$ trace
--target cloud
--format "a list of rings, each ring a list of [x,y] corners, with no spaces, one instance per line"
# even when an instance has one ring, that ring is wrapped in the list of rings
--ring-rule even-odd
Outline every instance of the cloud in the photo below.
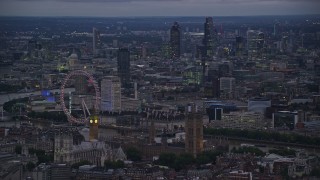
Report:
[[[6,15],[7,16],[13,15],[26,16],[97,16],[101,17],[116,16],[212,16],[256,15],[277,15],[300,14],[319,14],[320,0],[0,0],[0,16]]]
[[[173,2],[177,2],[196,3],[217,3],[221,4],[228,3],[240,3],[238,4],[245,3],[252,3],[271,2],[315,2],[319,2],[319,0],[14,0],[17,1],[22,1],[26,2],[30,1],[49,1],[66,2],[70,2],[89,3],[97,2],[102,3],[115,3],[134,2],[159,2],[157,3],[166,2],[164,3]]]
[[[37,1],[41,1],[41,2],[45,1],[49,1],[64,2],[70,2],[87,3],[92,3],[96,2],[101,3],[116,3],[133,2],[172,2],[187,1],[191,1],[189,0],[14,0],[17,1],[28,2]],[[1,0],[0,1],[1,3]]]

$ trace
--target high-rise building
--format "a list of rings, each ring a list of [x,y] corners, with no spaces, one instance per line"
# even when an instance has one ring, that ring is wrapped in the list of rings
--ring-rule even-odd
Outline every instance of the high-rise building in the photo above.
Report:
[[[187,114],[187,118],[185,124],[186,135],[185,140],[185,148],[186,152],[193,154],[196,157],[203,149],[203,124],[202,113],[198,109],[195,104],[190,104],[189,106],[188,104]]]
[[[178,22],[175,22],[173,26],[171,27],[170,32],[170,41],[171,53],[171,57],[174,59],[176,59],[180,57],[181,51],[181,30],[179,25]]]
[[[121,110],[121,85],[120,78],[115,76],[106,76],[108,77],[104,77],[101,82],[101,107],[102,111],[116,112],[120,112]]]
[[[208,17],[207,16],[206,21],[204,24],[204,35],[203,44],[205,47],[205,57],[212,57],[214,54],[214,49],[216,48],[217,42],[217,33],[215,27],[214,29],[213,21],[212,17]]]
[[[210,106],[210,107],[206,109],[207,113],[209,117],[209,123],[212,120],[221,120],[222,118],[223,112],[223,108],[221,107]]]
[[[208,74],[206,78],[206,83],[204,85],[205,97],[212,98],[219,98],[220,96],[220,85],[219,72],[217,70],[209,69],[208,72]]]
[[[99,30],[95,28],[93,28],[93,54],[96,55],[97,55],[98,52],[97,52],[100,47],[101,43],[100,34]]]
[[[297,122],[298,124],[298,112],[283,111],[279,111],[272,114],[272,124],[273,128],[281,130],[294,130],[296,127]]]
[[[271,100],[267,98],[259,97],[254,97],[256,98],[252,98],[248,100],[248,111],[253,112],[261,113],[263,114],[265,113],[267,108],[270,107],[271,107]]]
[[[221,77],[220,80],[220,97],[224,99],[232,99],[234,94],[235,88],[235,78],[231,77]]]
[[[120,48],[118,51],[117,61],[118,65],[118,75],[120,78],[121,82],[121,86],[124,87],[128,87],[128,86],[130,83],[130,53],[128,49],[129,48]]]
[[[243,55],[244,45],[243,37],[239,36],[237,36],[236,39],[236,56],[240,56]]]
[[[262,32],[254,30],[248,30],[247,33],[247,47],[248,55],[249,59],[252,58],[256,57],[261,54],[262,51],[264,46],[264,34]]]

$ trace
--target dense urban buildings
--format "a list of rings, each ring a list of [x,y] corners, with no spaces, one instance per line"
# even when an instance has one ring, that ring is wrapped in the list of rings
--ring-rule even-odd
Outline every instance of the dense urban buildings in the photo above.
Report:
[[[305,16],[214,17],[175,17],[95,18],[62,18],[0,17],[0,116],[0,179],[209,179],[284,179],[319,178],[320,134],[320,38],[319,15]]]

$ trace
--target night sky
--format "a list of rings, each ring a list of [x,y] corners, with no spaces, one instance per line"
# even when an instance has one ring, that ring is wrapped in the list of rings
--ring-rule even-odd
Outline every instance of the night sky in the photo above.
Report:
[[[0,16],[91,16],[104,17],[127,16],[235,16],[258,15],[288,15],[311,14],[320,14],[320,0],[0,0]]]

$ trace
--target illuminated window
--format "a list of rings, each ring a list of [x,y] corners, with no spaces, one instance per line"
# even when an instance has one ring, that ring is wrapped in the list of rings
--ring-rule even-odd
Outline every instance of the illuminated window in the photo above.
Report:
[[[90,123],[93,123],[93,120],[90,120]]]
[[[98,120],[96,118],[95,123],[98,123]]]

